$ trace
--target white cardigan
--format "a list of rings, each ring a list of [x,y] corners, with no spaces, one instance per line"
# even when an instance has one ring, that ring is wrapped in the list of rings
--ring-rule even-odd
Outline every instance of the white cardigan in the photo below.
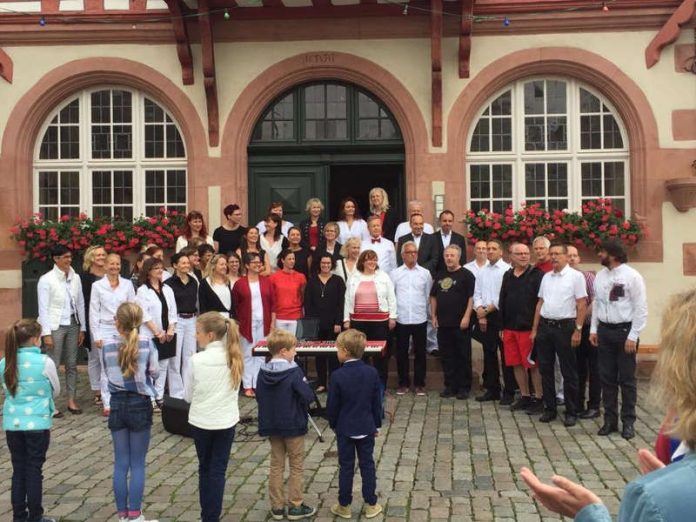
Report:
[[[232,386],[226,350],[223,341],[213,341],[202,351],[192,355],[184,380],[185,385],[184,396],[185,400],[191,403],[188,420],[190,424],[199,428],[209,430],[227,429],[236,425],[239,420],[238,398],[239,386]]]
[[[84,332],[86,328],[85,319],[85,303],[80,279],[71,267],[67,275],[55,265],[52,270],[43,275],[39,280],[37,288],[39,313],[38,321],[42,328],[41,336],[46,336],[59,328],[64,308],[66,304],[66,293],[69,287],[70,296],[80,324],[80,330]]]
[[[154,290],[144,284],[137,289],[136,302],[143,310],[143,322],[140,329],[140,334],[151,338],[155,335],[146,324],[149,321],[153,321],[160,330],[163,330],[162,319],[162,305],[159,298]],[[177,311],[175,297],[172,288],[168,285],[161,284],[162,291],[168,308],[168,319],[170,328],[177,323]]]
[[[346,284],[346,288],[344,306],[344,322],[350,320],[350,315],[354,309],[355,294],[359,285],[362,281],[368,281],[373,279],[376,287],[378,300],[379,310],[383,312],[389,311],[389,319],[396,320],[397,316],[397,309],[395,293],[393,283],[389,276],[381,270],[377,270],[373,276],[365,276],[356,270],[349,278]]]

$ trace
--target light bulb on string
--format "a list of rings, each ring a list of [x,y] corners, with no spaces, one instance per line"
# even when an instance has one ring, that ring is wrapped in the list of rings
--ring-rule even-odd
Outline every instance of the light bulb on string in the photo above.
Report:
[[[602,2],[602,9],[604,12],[608,12],[609,11],[609,7],[607,6],[606,2]]]
[[[226,9],[225,9],[223,17],[225,21],[230,20],[231,16],[228,10]]]
[[[403,15],[408,15],[408,4],[405,4],[402,12]]]
[[[503,25],[506,27],[509,27],[511,23],[510,19],[506,16],[505,16],[503,21]]]
[[[42,28],[43,27],[47,24],[45,17],[43,15],[40,17],[39,24]]]

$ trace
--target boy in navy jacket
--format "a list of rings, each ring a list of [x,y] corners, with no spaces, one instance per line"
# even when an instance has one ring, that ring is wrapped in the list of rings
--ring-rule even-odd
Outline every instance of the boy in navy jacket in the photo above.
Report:
[[[298,520],[315,515],[316,509],[303,504],[303,489],[304,437],[307,432],[308,415],[307,410],[314,397],[301,369],[294,361],[296,353],[296,337],[290,333],[282,330],[273,330],[267,338],[268,349],[272,356],[271,360],[262,367],[259,373],[256,390],[256,398],[258,403],[259,435],[268,437],[271,447],[271,455],[269,477],[269,492],[272,519],[281,520],[285,518],[285,498],[283,480],[286,455],[289,462],[288,495],[289,504],[287,512],[287,520]]]
[[[352,517],[351,508],[355,458],[357,452],[362,482],[362,492],[365,503],[365,518],[373,518],[382,512],[382,506],[377,503],[376,488],[376,473],[373,453],[377,431],[381,426],[382,408],[379,375],[375,368],[365,364],[362,360],[366,342],[366,335],[356,329],[349,329],[339,335],[336,342],[338,361],[344,365],[331,374],[330,380],[327,413],[330,426],[336,433],[339,463],[339,503],[332,506],[331,511],[334,515],[348,519]]]

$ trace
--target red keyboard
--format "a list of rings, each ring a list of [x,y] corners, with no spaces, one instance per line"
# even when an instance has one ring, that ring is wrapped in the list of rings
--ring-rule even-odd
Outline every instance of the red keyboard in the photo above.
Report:
[[[297,355],[322,355],[335,354],[337,350],[335,341],[298,341],[296,348]],[[386,347],[386,341],[366,341],[365,354],[382,354]],[[252,354],[259,356],[269,354],[266,341],[261,339],[252,349]]]

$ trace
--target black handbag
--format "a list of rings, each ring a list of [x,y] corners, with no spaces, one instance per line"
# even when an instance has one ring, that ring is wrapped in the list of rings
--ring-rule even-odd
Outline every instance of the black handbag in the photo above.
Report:
[[[177,334],[175,333],[171,340],[163,342],[159,341],[155,336],[153,340],[158,352],[158,359],[161,360],[167,359],[176,356],[176,348]]]
[[[191,425],[188,422],[188,418],[190,405],[185,400],[175,398],[165,395],[163,402],[161,415],[164,428],[167,432],[191,438],[193,437]]]

